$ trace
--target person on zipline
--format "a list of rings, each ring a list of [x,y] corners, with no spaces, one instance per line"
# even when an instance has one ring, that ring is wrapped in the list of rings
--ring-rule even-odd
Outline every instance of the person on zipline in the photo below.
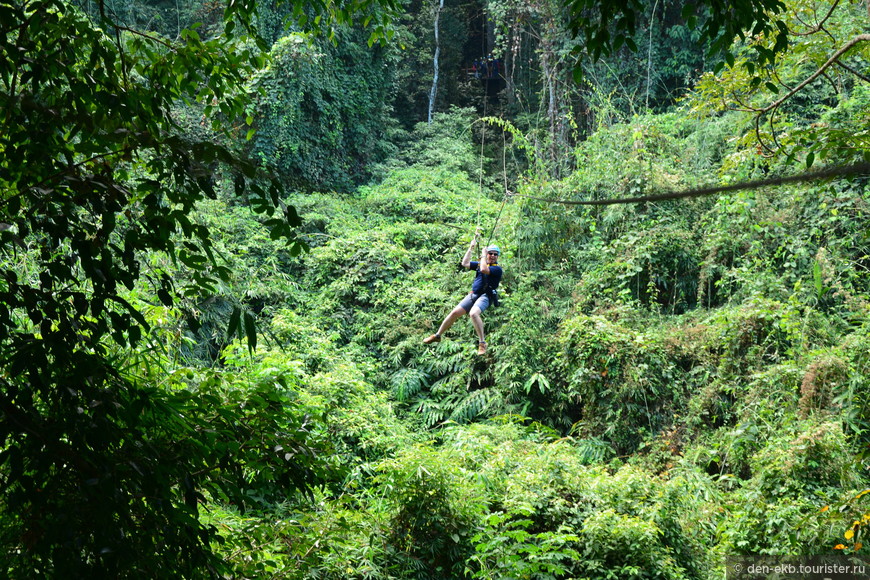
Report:
[[[492,245],[482,250],[480,261],[471,261],[471,257],[480,234],[478,229],[461,263],[462,267],[477,272],[470,291],[446,317],[436,333],[424,339],[422,343],[427,344],[439,342],[442,336],[455,322],[465,314],[469,315],[479,340],[478,354],[482,355],[486,353],[487,347],[485,340],[483,321],[481,315],[490,305],[494,299],[494,294],[502,277],[502,268],[496,264],[501,251],[498,246]]]

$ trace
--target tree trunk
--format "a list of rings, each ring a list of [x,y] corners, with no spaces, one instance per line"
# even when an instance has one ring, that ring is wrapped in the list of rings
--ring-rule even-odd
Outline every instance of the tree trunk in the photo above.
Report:
[[[555,84],[556,80],[555,72],[552,68],[550,62],[551,53],[547,42],[542,48],[541,57],[541,64],[544,86],[548,96],[547,111],[548,111],[549,133],[550,138],[549,149],[550,170],[553,172],[557,170],[557,142],[559,141],[557,121],[558,113],[557,93]]]
[[[647,64],[646,95],[645,108],[648,112],[649,109],[649,102],[651,86],[652,66],[652,61],[653,33],[655,13],[658,6],[658,0],[656,0],[651,13],[649,25],[649,40]]]
[[[506,88],[505,92],[508,104],[513,105],[516,100],[516,87],[514,81],[514,75],[516,71],[516,67],[520,54],[520,47],[522,31],[522,27],[517,24],[517,19],[514,17],[514,24],[511,28],[509,40],[509,47],[504,56],[504,75],[506,84]]]
[[[430,92],[428,114],[428,123],[431,124],[433,116],[435,105],[439,75],[439,67],[440,45],[439,30],[440,14],[444,6],[444,0],[440,0],[439,6],[436,9],[434,24],[435,52],[434,51],[433,66],[434,70],[432,86]]]

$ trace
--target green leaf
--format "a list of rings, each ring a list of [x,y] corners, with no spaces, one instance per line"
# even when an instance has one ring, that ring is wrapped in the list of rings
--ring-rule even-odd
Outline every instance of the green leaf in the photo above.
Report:
[[[237,332],[241,339],[241,332],[240,324],[242,311],[239,307],[234,307],[232,312],[230,318],[227,329],[227,338],[231,340]]]
[[[244,314],[244,319],[245,333],[247,337],[248,347],[250,351],[256,350],[257,342],[257,332],[255,320],[253,314],[249,311],[246,310]]]
[[[158,298],[164,306],[172,306],[174,301],[172,295],[168,292],[166,288],[159,288],[157,291],[157,296]]]

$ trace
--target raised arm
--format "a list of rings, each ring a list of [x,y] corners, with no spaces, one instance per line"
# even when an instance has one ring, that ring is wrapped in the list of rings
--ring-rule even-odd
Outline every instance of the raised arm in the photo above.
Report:
[[[469,268],[470,266],[472,253],[475,246],[478,242],[478,238],[480,234],[479,229],[475,233],[467,251],[464,256],[461,263],[464,268]]]
[[[481,256],[479,262],[479,266],[480,272],[486,275],[490,274],[490,266],[487,259],[487,247],[481,247]]]

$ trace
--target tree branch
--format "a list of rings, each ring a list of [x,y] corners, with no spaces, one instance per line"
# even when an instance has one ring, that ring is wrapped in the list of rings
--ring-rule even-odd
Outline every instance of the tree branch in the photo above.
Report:
[[[767,113],[777,108],[782,104],[817,78],[828,68],[839,61],[840,57],[856,45],[862,42],[870,41],[870,34],[861,34],[852,39],[831,56],[822,66],[806,79],[782,97],[773,103],[759,110],[760,113]]]
[[[4,207],[14,198],[23,198],[25,191],[30,191],[38,189],[53,181],[58,179],[64,175],[69,175],[71,171],[79,168],[87,164],[98,160],[112,157],[130,151],[129,147],[126,146],[118,150],[111,151],[91,157],[87,159],[66,166],[61,170],[49,176],[37,183],[26,187],[18,193],[0,201],[0,208]],[[39,210],[39,205],[34,204],[28,213],[30,216]]]
[[[804,25],[808,27],[808,31],[804,32],[788,31],[795,36],[809,36],[821,31],[824,32],[830,36],[830,33],[825,29],[823,27],[825,23],[831,16],[839,4],[839,0],[835,0],[832,4],[826,15],[813,27],[811,27],[800,19],[799,15],[796,15],[797,19]]]
[[[124,26],[118,24],[113,22],[112,25],[117,31],[124,31],[134,35],[139,36],[161,45],[173,52],[177,52],[177,48],[169,42],[158,37]]]
[[[566,205],[581,205],[598,206],[663,201],[706,196],[737,191],[757,189],[770,186],[775,186],[840,177],[870,175],[870,163],[865,162],[846,166],[841,166],[790,176],[748,181],[724,186],[712,186],[647,196],[598,200],[563,200],[537,197],[523,194],[512,193],[511,196],[527,198],[548,203],[554,203]]]
[[[870,83],[870,77],[867,76],[857,71],[856,70],[840,61],[837,61],[836,64],[866,82]]]

